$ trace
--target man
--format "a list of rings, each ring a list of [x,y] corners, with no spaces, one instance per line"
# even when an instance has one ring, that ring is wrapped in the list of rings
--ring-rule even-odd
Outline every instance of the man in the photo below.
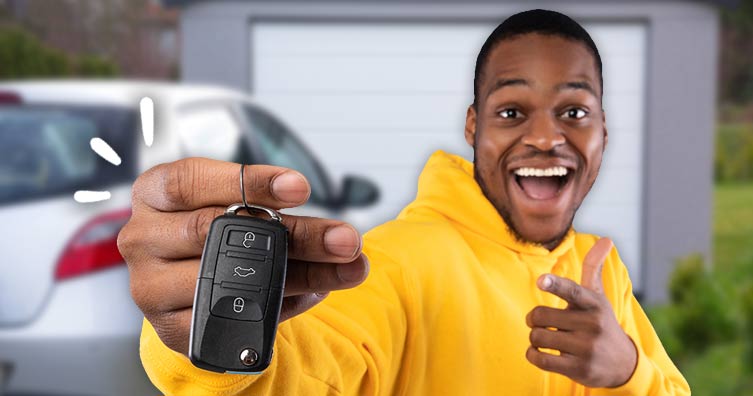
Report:
[[[301,394],[384,395],[394,394],[625,395],[689,395],[688,385],[672,363],[632,293],[627,271],[609,240],[575,232],[571,226],[574,214],[596,179],[607,140],[602,94],[601,61],[596,46],[582,27],[565,15],[536,9],[510,17],[491,34],[477,58],[473,103],[468,109],[464,136],[475,152],[473,165],[456,156],[437,151],[429,160],[418,182],[417,198],[394,220],[367,232],[363,244],[352,226],[331,220],[284,216],[291,240],[284,302],[272,365],[259,376],[210,373],[193,367],[186,356],[193,294],[204,239],[210,222],[229,204],[238,201],[237,165],[201,159],[185,160],[151,169],[134,183],[133,217],[119,237],[119,246],[131,269],[132,295],[145,314],[141,351],[144,366],[154,383],[168,394],[203,395]],[[299,205],[307,199],[310,187],[298,172],[267,166],[245,167],[250,201],[279,209]]]

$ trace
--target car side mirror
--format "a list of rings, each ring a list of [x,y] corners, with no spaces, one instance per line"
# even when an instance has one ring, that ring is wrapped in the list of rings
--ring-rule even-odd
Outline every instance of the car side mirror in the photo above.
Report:
[[[367,206],[376,202],[379,197],[379,189],[372,181],[358,176],[347,175],[344,179],[341,194],[338,203],[341,208]]]

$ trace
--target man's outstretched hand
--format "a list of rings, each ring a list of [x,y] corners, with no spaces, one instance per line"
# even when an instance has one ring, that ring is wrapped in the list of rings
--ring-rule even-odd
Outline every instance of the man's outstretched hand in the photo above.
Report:
[[[133,215],[118,236],[118,248],[128,264],[132,296],[163,342],[173,350],[186,354],[188,347],[193,299],[203,246],[211,222],[231,204],[241,202],[239,182],[240,164],[197,158],[191,158],[157,166],[144,173],[134,182],[132,198]],[[286,320],[307,310],[323,300],[329,291],[354,287],[365,280],[369,268],[367,259],[361,252],[361,237],[353,227],[340,221],[283,214],[283,222],[289,229],[288,267],[280,321]],[[296,207],[306,202],[310,194],[310,185],[300,173],[284,168],[261,165],[245,166],[244,180],[248,202],[276,209]]]
[[[531,345],[525,355],[530,362],[541,369],[562,374],[588,387],[616,387],[624,384],[630,379],[637,363],[637,352],[634,344],[617,322],[611,305],[603,292],[601,275],[603,263],[613,246],[611,240],[603,237],[593,246],[584,259],[581,286],[571,280],[550,274],[542,275],[537,282],[539,288],[555,295],[568,302],[568,307],[563,309],[541,306],[535,307],[526,317],[527,324],[531,328],[530,339]],[[540,351],[539,347],[559,351],[559,356]]]

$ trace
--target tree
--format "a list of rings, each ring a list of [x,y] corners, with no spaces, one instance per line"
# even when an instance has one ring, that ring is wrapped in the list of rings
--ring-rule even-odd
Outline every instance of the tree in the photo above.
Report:
[[[117,75],[118,71],[115,65],[107,60],[94,55],[70,56],[58,50],[47,47],[34,37],[19,28],[13,27],[0,27],[0,79],[15,79],[72,76],[94,76],[101,77]]]
[[[721,14],[722,20],[720,74],[720,99],[722,103],[745,104],[753,102],[753,51],[753,0],[741,0],[735,9],[722,9]]]

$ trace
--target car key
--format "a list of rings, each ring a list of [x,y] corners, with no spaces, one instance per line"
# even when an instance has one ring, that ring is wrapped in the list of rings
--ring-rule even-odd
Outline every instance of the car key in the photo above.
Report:
[[[251,374],[261,372],[270,364],[283,296],[287,262],[287,228],[282,224],[280,215],[272,209],[244,203],[231,205],[222,216],[217,217],[211,224],[203,251],[194,300],[189,347],[189,356],[192,363],[199,368],[217,372],[230,372]],[[267,212],[272,220],[238,215],[237,210],[251,208]]]

